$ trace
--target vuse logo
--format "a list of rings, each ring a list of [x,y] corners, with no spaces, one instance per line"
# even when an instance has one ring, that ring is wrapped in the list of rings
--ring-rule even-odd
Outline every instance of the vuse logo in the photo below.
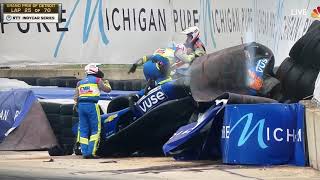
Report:
[[[149,110],[155,107],[163,102],[167,99],[167,96],[162,92],[161,87],[162,86],[158,86],[158,87],[153,89],[149,92],[147,96],[143,96],[137,103],[139,108],[142,112],[142,113],[146,113]]]

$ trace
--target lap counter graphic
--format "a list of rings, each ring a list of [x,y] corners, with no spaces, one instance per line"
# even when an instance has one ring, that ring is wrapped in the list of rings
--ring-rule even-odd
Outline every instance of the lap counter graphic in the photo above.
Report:
[[[0,22],[3,23],[57,23],[61,22],[62,4],[60,3],[1,3],[0,6]]]

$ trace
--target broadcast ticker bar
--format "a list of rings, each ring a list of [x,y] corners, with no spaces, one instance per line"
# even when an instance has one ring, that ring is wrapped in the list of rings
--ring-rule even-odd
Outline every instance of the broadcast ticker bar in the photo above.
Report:
[[[2,23],[20,23],[24,22],[29,23],[57,23],[61,22],[62,4],[60,3],[3,3],[1,4],[0,5],[0,19]]]

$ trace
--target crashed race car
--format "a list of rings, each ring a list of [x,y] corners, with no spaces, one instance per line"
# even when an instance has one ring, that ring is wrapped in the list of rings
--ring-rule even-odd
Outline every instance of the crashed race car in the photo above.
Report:
[[[102,130],[101,137],[101,143],[98,152],[99,156],[118,155],[130,155],[135,152],[144,153],[161,153],[161,147],[166,140],[181,126],[187,124],[189,119],[193,112],[195,107],[194,102],[191,96],[190,90],[184,79],[180,79],[172,80],[168,75],[170,67],[161,61],[157,62],[155,60],[144,63],[144,72],[145,76],[148,81],[147,86],[136,94],[132,94],[125,96],[121,96],[114,99],[109,103],[106,114],[101,115]],[[162,59],[159,55],[154,57]]]
[[[200,107],[198,103],[211,103],[218,96],[225,92],[241,94],[257,95],[272,98],[278,91],[279,82],[273,78],[273,68],[274,58],[272,53],[269,49],[262,45],[257,43],[251,43],[233,47],[207,55],[196,60],[191,66],[191,76],[189,81],[184,78],[175,79],[159,85],[146,92],[138,98],[134,98],[135,94],[115,98],[109,103],[106,114],[101,115],[102,128],[101,143],[98,152],[99,156],[120,155],[128,156],[136,152],[143,154],[154,153],[161,153],[161,147],[172,135],[178,128],[191,122],[197,121],[199,109],[207,106]],[[156,61],[149,61],[143,66],[146,67],[150,65],[156,67]]]
[[[194,102],[190,94],[190,91],[188,87],[181,83],[181,80],[172,80],[153,89],[134,103],[130,102],[133,95],[118,97],[111,101],[108,108],[108,113],[101,116],[104,129],[103,143],[100,147],[100,155],[120,154],[129,155],[134,152],[149,153],[160,153],[161,146],[172,134],[176,130],[182,125],[186,125],[195,108]],[[123,110],[118,110],[120,107],[121,103]]]

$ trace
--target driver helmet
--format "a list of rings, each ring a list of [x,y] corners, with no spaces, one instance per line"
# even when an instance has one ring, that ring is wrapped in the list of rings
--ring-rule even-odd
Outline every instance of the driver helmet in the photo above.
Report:
[[[200,31],[198,27],[196,26],[191,26],[193,27],[189,27],[187,28],[183,31],[180,33],[187,35],[189,39],[190,36],[190,42],[194,42],[192,43],[196,42],[197,38],[198,40],[200,36]]]

